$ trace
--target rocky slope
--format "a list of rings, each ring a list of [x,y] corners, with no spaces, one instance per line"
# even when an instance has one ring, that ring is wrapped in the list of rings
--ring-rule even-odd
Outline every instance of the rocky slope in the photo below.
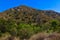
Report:
[[[21,6],[15,7],[5,11],[1,13],[0,14],[0,18],[3,18],[7,20],[12,19],[16,21],[17,22],[23,22],[28,23],[39,24],[39,25],[43,23],[49,22],[49,20],[55,19],[60,20],[60,13],[50,10],[38,10],[30,7],[24,6],[23,5]]]

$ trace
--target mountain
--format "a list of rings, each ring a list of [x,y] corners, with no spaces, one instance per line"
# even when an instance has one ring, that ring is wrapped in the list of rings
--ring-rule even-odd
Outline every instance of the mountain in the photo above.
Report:
[[[51,20],[55,19],[60,20],[60,13],[56,12],[52,10],[41,10],[35,9],[27,6],[21,5],[23,6],[19,6],[17,7],[11,8],[1,13],[0,14],[0,18],[2,18],[8,20],[15,20],[18,24],[18,22],[22,22],[32,24],[30,23],[35,24],[40,24],[38,25],[43,24],[49,22]]]

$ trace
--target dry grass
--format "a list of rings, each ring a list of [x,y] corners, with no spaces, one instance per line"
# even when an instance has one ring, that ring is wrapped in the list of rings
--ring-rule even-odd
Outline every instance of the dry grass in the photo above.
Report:
[[[9,37],[5,40],[20,40],[20,38],[19,37],[12,36],[10,37]]]
[[[45,38],[49,35],[46,33],[39,33],[34,35],[28,40],[44,40],[44,38]]]
[[[0,37],[0,40],[5,40],[12,35],[9,35],[11,34],[6,33],[4,34]]]
[[[54,33],[50,34],[47,38],[44,39],[47,40],[60,40],[60,33]]]
[[[11,36],[10,34],[7,33],[3,34],[0,38],[0,40],[20,40],[20,38],[19,37]]]
[[[50,33],[52,34],[44,33],[38,33],[33,35],[28,39],[31,40],[60,40],[60,33]],[[20,40],[20,38],[18,37],[12,36],[8,34],[4,34],[1,38],[0,36],[0,40]]]
[[[39,33],[34,35],[28,40],[60,40],[60,33],[52,33],[48,35],[47,33]]]

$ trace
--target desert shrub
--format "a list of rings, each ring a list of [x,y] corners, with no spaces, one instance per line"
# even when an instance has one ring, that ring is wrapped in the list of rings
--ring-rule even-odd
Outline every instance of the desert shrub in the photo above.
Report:
[[[56,20],[52,19],[54,20],[51,20],[48,22],[44,24],[40,25],[40,28],[42,29],[39,29],[48,33],[57,32],[59,32],[60,27],[59,24],[60,26],[60,21],[59,21],[55,19]]]
[[[53,32],[58,31],[60,31],[57,29],[60,29],[59,23],[60,24],[58,20],[51,20],[50,25],[50,30],[53,30]]]
[[[7,31],[6,28],[6,20],[2,19],[0,19],[0,32],[5,33]]]
[[[12,33],[15,32],[16,28],[16,26],[15,22],[7,20],[1,19],[0,20],[0,33],[4,33],[9,32],[10,34],[14,34]]]
[[[12,35],[16,35],[17,34],[16,31],[17,33],[16,26],[17,26],[15,22],[10,20],[8,20],[6,25],[7,29],[6,27],[7,32],[8,32]]]

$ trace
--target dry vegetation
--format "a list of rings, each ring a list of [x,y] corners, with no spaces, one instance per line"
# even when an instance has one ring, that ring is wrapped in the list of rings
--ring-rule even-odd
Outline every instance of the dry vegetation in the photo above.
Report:
[[[44,33],[39,33],[34,35],[28,40],[60,40],[60,33],[50,33],[52,34]]]
[[[0,13],[0,40],[60,40],[60,13],[50,10],[39,10],[35,9],[25,6],[18,6],[20,7],[15,7],[5,11],[5,12]],[[54,33],[55,32],[57,33]],[[7,35],[7,33],[8,33],[8,34]]]
[[[44,40],[44,38],[45,38],[49,35],[46,33],[39,33],[34,35],[28,40]]]
[[[60,33],[50,33],[52,34],[42,32],[40,33],[38,33],[33,35],[28,39],[24,39],[27,40],[60,40]],[[1,38],[0,36],[0,40],[22,40],[18,37],[12,36],[11,35],[6,33],[7,34],[4,34]]]

